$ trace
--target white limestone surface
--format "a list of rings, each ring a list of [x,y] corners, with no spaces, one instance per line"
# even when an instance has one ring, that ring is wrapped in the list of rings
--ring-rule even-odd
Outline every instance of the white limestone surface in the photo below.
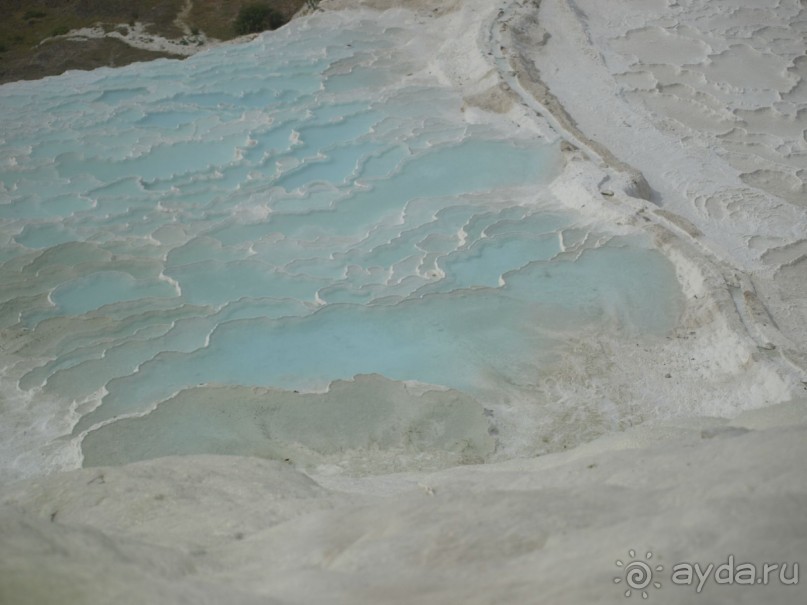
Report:
[[[547,0],[536,2],[323,0],[324,11],[360,4],[369,9],[407,8],[421,35],[437,41],[427,72],[461,93],[465,118],[526,130],[561,144],[566,163],[549,192],[572,211],[618,231],[646,233],[673,264],[685,301],[678,325],[659,339],[577,338],[536,392],[542,411],[498,420],[547,437],[544,455],[460,466],[411,464],[397,474],[389,460],[369,471],[319,458],[309,465],[251,457],[192,455],[53,473],[5,483],[0,501],[0,603],[194,602],[271,603],[623,603],[630,599],[669,603],[802,603],[806,597],[804,582],[795,583],[795,563],[807,563],[807,506],[804,285],[805,208],[799,193],[803,189],[800,64],[804,49],[802,4],[733,0],[645,1]],[[671,574],[682,565],[720,566],[731,561],[753,565],[755,574],[719,584],[714,575],[687,584]],[[653,577],[646,584],[626,574],[627,565],[648,562]],[[411,383],[406,397],[449,397]],[[204,393],[212,413],[226,414],[212,389]],[[766,563],[786,566],[784,574],[759,575]],[[186,393],[160,409],[163,416],[182,406]],[[484,432],[476,420],[468,424],[485,448]],[[608,411],[623,413],[606,434]],[[118,427],[134,430],[141,419],[133,418]],[[259,400],[264,391],[238,395]],[[386,439],[406,444],[394,431]]]

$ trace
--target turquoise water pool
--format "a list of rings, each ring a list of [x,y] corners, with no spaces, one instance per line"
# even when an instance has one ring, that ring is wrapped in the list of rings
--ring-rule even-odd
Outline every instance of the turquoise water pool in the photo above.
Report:
[[[640,236],[621,237],[595,228],[554,199],[547,186],[563,166],[557,144],[465,116],[462,97],[419,70],[418,57],[406,49],[407,32],[380,20],[336,28],[328,16],[295,24],[250,43],[219,48],[190,58],[0,86],[0,106],[5,122],[0,148],[0,317],[5,341],[3,387],[9,399],[47,401],[47,408],[16,409],[18,417],[37,425],[34,413],[56,419],[42,434],[83,439],[94,463],[119,462],[170,453],[244,453],[225,444],[270,438],[274,445],[255,454],[276,457],[323,447],[306,442],[306,414],[321,413],[320,404],[300,402],[293,429],[257,431],[236,410],[250,409],[271,427],[282,395],[284,410],[300,397],[322,394],[334,382],[374,373],[383,382],[427,385],[462,399],[461,412],[440,400],[432,403],[358,381],[353,398],[342,391],[328,406],[346,406],[341,434],[361,434],[367,410],[379,396],[397,402],[369,433],[399,436],[357,441],[327,453],[335,461],[345,448],[461,451],[470,442],[477,461],[499,448],[495,410],[532,389],[569,334],[602,326],[622,334],[662,334],[676,323],[681,301],[672,266]],[[180,397],[168,431],[154,408]],[[412,440],[411,427],[427,418],[435,439]],[[244,395],[251,388],[266,388],[258,402]],[[31,446],[12,439],[11,454]],[[202,440],[199,421],[209,423]]]

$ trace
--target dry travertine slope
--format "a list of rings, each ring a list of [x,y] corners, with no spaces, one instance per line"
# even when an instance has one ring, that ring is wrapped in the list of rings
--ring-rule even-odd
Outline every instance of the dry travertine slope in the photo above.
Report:
[[[655,213],[672,221],[719,261],[726,261],[726,277],[750,326],[762,345],[775,344],[800,368],[807,368],[807,188],[807,83],[804,79],[806,62],[807,6],[797,0],[665,0],[597,2],[593,0],[542,0],[539,13],[525,10],[511,20],[515,54],[536,72],[582,133],[642,173],[654,191],[653,200],[661,208]]]
[[[807,450],[807,400],[745,414],[731,422],[704,419],[636,429],[604,438],[567,453],[486,466],[459,467],[437,473],[370,477],[325,488],[285,464],[252,458],[200,456],[161,459],[104,469],[84,469],[30,481],[4,492],[0,518],[0,602],[6,604],[124,603],[519,603],[624,603],[624,588],[613,581],[625,574],[615,561],[630,559],[630,549],[652,553],[660,589],[649,587],[656,603],[801,603],[805,597],[804,586],[782,585],[776,576],[765,586],[716,585],[711,578],[702,588],[671,583],[672,565],[683,562],[723,565],[731,554],[744,562],[803,562],[807,547],[807,493],[802,466]]]
[[[750,586],[705,584],[702,591],[671,583],[671,567],[679,562],[721,565],[731,555],[753,563],[807,561],[807,477],[802,467],[807,451],[807,400],[801,399],[727,418],[690,418],[657,422],[601,438],[573,450],[532,459],[419,473],[348,478],[340,475],[307,477],[288,465],[248,458],[202,456],[158,459],[115,468],[86,469],[29,480],[4,489],[0,509],[0,603],[387,603],[625,603],[625,571],[616,562],[630,560],[629,549],[651,553],[659,588],[645,587],[656,603],[804,603],[804,586],[784,585],[775,578],[767,585]],[[587,34],[564,12],[575,5],[545,0],[542,22],[556,43],[568,41],[569,47],[529,46],[529,35],[501,52],[535,53],[549,89],[542,101],[562,100],[568,113],[554,117],[562,130],[566,119],[577,144],[611,153],[619,171],[629,164],[644,171],[666,210],[680,213],[694,224],[681,236],[732,268],[725,242],[743,242],[736,214],[721,240],[718,220],[689,213],[686,196],[674,197],[676,182],[658,178],[678,161],[701,170],[697,186],[715,196],[728,190],[725,180],[714,179],[714,148],[702,151],[687,140],[667,148],[674,133],[660,130],[633,99],[624,103],[613,88],[599,86],[616,80],[610,71],[586,71],[585,59],[602,66]],[[395,4],[422,9],[413,19],[445,37],[443,74],[466,92],[469,104],[502,110],[526,120],[528,101],[504,95],[484,57],[495,48],[476,45],[500,9],[486,0],[399,2],[375,0],[361,3],[379,9]],[[502,3],[501,28],[514,30],[522,18],[537,28],[533,2]],[[746,245],[732,261],[755,269],[754,280],[765,279],[763,258]],[[769,208],[766,215],[748,218],[761,221],[761,230],[774,230],[782,219]],[[602,182],[606,204],[624,197],[613,183]],[[598,109],[596,120],[586,121],[585,102]],[[325,9],[355,3],[324,0]],[[632,125],[630,135],[620,132],[622,118]],[[546,41],[537,29],[531,45]]]

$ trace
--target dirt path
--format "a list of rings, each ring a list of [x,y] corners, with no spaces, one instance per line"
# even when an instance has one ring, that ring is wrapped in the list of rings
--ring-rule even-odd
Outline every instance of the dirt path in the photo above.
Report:
[[[187,20],[193,8],[193,4],[192,0],[186,0],[185,4],[178,14],[173,23],[177,28],[181,29],[186,36],[193,35],[191,27],[187,24]]]

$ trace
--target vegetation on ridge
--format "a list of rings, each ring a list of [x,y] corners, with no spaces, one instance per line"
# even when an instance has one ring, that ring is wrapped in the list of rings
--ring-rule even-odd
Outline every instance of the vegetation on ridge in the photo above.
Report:
[[[239,12],[234,25],[236,35],[241,35],[276,29],[288,22],[279,12],[263,2],[256,2],[242,6]]]
[[[87,27],[100,27],[108,32],[116,30],[127,33],[120,25],[141,23],[148,34],[180,41],[188,32],[176,23],[188,0],[0,0],[0,79],[0,83],[24,79],[34,79],[58,74],[70,69],[91,69],[103,66],[121,66],[129,63],[176,55],[134,48],[119,40],[104,38],[79,41],[58,37],[72,30]],[[194,37],[203,33],[208,38],[227,40],[238,35],[235,25],[240,10],[257,0],[191,0],[191,8],[182,21]],[[286,23],[308,0],[264,0],[266,4]]]

